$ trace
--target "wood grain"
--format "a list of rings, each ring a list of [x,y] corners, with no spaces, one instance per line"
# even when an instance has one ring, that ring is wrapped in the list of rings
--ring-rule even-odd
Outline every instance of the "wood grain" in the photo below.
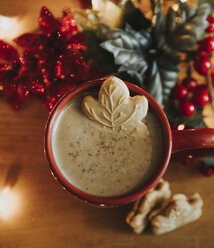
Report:
[[[5,220],[0,218],[0,248],[70,248],[83,248],[87,247],[100,248],[136,248],[140,247],[161,248],[185,248],[212,248],[214,244],[213,238],[214,220],[213,208],[214,204],[214,179],[201,176],[197,169],[197,164],[187,168],[178,163],[171,163],[164,177],[170,181],[173,192],[189,194],[199,192],[204,200],[203,216],[196,222],[188,225],[168,234],[157,237],[147,232],[141,235],[135,235],[125,222],[125,216],[131,208],[132,204],[112,209],[100,209],[85,205],[72,197],[65,191],[61,187],[52,176],[43,152],[43,136],[47,113],[41,103],[37,99],[31,99],[20,111],[15,112],[4,101],[0,99],[0,191],[9,185],[19,198],[19,207],[12,218]],[[0,0],[2,14],[15,15],[21,12],[35,16],[41,5],[47,5],[51,3],[51,9],[58,11],[69,3],[74,5],[75,1],[29,1],[11,0],[6,1]]]

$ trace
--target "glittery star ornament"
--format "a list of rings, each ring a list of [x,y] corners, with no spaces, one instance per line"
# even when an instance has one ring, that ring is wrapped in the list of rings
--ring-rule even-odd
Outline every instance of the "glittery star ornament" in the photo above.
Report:
[[[68,91],[73,89],[80,83],[86,80],[92,79],[98,75],[96,70],[92,68],[91,63],[87,63],[80,51],[87,48],[84,44],[85,37],[83,33],[78,31],[77,22],[69,9],[63,10],[62,18],[55,18],[51,12],[46,7],[42,7],[38,20],[39,24],[39,31],[32,33],[25,33],[14,40],[15,43],[23,49],[23,53],[19,55],[16,49],[12,46],[4,41],[0,40],[0,60],[4,62],[0,66],[0,91],[2,96],[12,105],[14,109],[18,109],[22,104],[31,95],[37,96],[43,101],[46,108],[50,112],[59,98]]]

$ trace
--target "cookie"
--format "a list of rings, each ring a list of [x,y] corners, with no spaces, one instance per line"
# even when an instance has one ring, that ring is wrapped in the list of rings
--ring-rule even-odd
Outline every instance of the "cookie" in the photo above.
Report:
[[[143,120],[147,114],[148,108],[148,101],[145,96],[141,95],[137,95],[133,97],[130,96],[129,90],[125,83],[121,80],[115,76],[111,76],[103,82],[98,95],[98,100],[91,96],[87,96],[83,98],[82,105],[82,110],[88,118],[96,122],[100,125],[113,131],[120,132],[124,132],[128,134],[133,134],[139,131],[147,134],[147,127]]]
[[[176,229],[186,224],[196,221],[201,216],[202,212],[203,201],[198,193],[196,193],[189,197],[188,197],[183,194],[177,194],[173,195],[170,199],[164,202],[162,206],[158,209],[154,210],[149,216],[149,219],[151,223],[151,228],[154,234],[158,235],[166,233]]]
[[[143,231],[146,227],[148,223],[148,214],[156,207],[161,204],[164,200],[168,199],[171,195],[171,191],[168,182],[162,179],[161,179],[159,183],[144,196],[136,201],[134,205],[134,207],[131,211],[127,216],[126,221],[132,228],[135,233],[139,234],[143,232]]]

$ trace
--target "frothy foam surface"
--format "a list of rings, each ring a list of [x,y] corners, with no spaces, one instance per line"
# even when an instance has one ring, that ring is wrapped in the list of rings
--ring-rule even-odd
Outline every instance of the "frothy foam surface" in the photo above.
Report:
[[[162,137],[161,128],[158,120],[153,111],[149,110],[144,122],[148,127],[148,134],[146,137],[139,133],[135,136],[115,132],[110,129],[88,119],[81,111],[81,102],[84,97],[80,96],[76,100],[69,103],[66,107],[60,114],[55,123],[52,140],[54,155],[56,162],[65,178],[75,186],[83,191],[94,195],[108,197],[121,195],[129,192],[137,188],[148,180],[158,164],[160,160],[162,152]]]

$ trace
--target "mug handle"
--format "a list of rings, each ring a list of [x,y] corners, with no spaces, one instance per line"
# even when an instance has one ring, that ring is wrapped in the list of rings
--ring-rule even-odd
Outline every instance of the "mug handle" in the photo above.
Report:
[[[185,157],[185,156],[192,155],[197,158],[199,157],[214,156],[214,129],[212,128],[200,128],[198,129],[174,130],[172,130],[172,158],[178,159],[181,158],[181,159]]]

